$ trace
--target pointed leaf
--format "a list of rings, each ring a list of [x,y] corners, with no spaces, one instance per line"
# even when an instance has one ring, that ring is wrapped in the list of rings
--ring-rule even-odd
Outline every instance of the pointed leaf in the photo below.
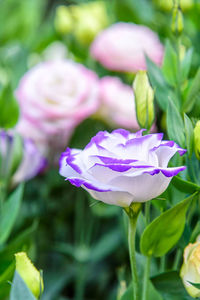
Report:
[[[199,68],[193,80],[187,96],[183,106],[183,111],[186,112],[190,112],[192,109],[195,103],[200,97],[200,83],[199,85],[200,79],[200,68]]]
[[[185,219],[187,210],[193,198],[197,193],[195,193],[184,200],[168,210],[163,213],[147,226],[142,235],[140,244],[140,248],[142,253],[147,256],[153,256],[157,257],[162,256],[168,252],[177,242],[181,236],[183,232],[185,224]]]
[[[17,272],[15,272],[14,279],[12,285],[10,296],[10,300],[36,300],[32,293],[28,288],[23,280]]]
[[[178,65],[178,57],[176,53],[169,40],[167,40],[165,48],[164,58],[163,62],[162,69],[164,76],[169,83],[170,84],[174,86],[175,85],[177,81]]]
[[[184,148],[185,143],[184,128],[184,124],[181,116],[177,108],[171,100],[172,99],[169,99],[167,111],[167,130],[169,138],[174,141]]]
[[[194,132],[192,123],[189,117],[185,114],[184,115],[185,132],[186,139],[186,143],[188,154],[189,157],[191,158],[193,152],[194,144]]]
[[[19,212],[20,207],[23,194],[23,184],[21,184],[11,195],[8,200],[4,202],[2,206],[2,210],[0,212],[0,244],[2,244],[6,241],[9,236],[11,232]]]

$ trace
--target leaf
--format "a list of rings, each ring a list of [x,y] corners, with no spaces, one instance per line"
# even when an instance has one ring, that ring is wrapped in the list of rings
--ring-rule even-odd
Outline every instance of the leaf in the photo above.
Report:
[[[178,57],[176,53],[169,40],[167,40],[165,48],[165,50],[163,62],[162,69],[164,76],[170,85],[171,84],[173,87],[177,82],[178,64]]]
[[[168,103],[168,95],[170,94],[169,90],[170,92],[169,88],[160,68],[147,57],[146,56],[146,61],[148,73],[150,80],[151,83],[155,91],[156,101],[157,99],[158,104],[162,110],[166,111]]]
[[[180,62],[180,67],[181,81],[183,82],[187,79],[189,71],[190,71],[191,63],[192,62],[193,50],[191,47],[186,53],[184,57]]]
[[[140,243],[140,248],[142,253],[147,256],[153,256],[158,257],[162,256],[168,252],[177,242],[181,236],[184,230],[186,213],[191,201],[196,194],[196,193],[187,198],[170,209],[161,214],[160,216],[155,219],[147,226],[142,235]]]
[[[1,110],[0,119],[0,127],[8,129],[8,128],[12,128],[17,123],[19,115],[19,109],[18,104],[13,95],[13,90],[12,92],[11,86],[6,86],[2,91],[0,97],[0,112]]]
[[[200,186],[199,186],[196,184],[192,182],[184,180],[178,176],[174,176],[176,177],[173,177],[172,182],[175,187],[182,192],[184,192],[190,194],[191,194],[197,191],[200,191]]]
[[[183,111],[186,112],[190,112],[192,109],[195,103],[200,97],[200,83],[199,85],[200,79],[200,68],[199,68],[193,80],[190,88],[188,92],[188,94],[185,101],[183,105]]]
[[[169,99],[167,111],[167,130],[169,138],[177,143],[184,148],[185,143],[184,128],[184,124],[181,116],[178,110],[172,101]]]
[[[163,299],[159,293],[155,288],[149,279],[148,286],[148,300],[163,300]],[[127,289],[120,299],[121,300],[134,300],[133,297],[132,283]],[[141,286],[140,292],[141,294],[142,288]]]
[[[112,231],[108,233],[103,235],[103,236],[95,245],[92,249],[91,251],[90,260],[94,262],[102,260],[104,258],[110,254],[118,247],[121,242],[121,236],[119,231],[118,229],[116,230],[112,230]]]
[[[16,189],[11,195],[8,200],[3,203],[1,212],[0,221],[0,244],[2,244],[6,241],[9,236],[11,232],[19,212],[20,207],[23,194],[23,190],[24,186],[22,183],[20,186],[16,188]]]
[[[151,280],[156,289],[163,295],[164,300],[189,300],[193,299],[187,293],[177,272],[175,271],[170,271],[172,272],[167,272],[151,278]]]
[[[36,300],[36,299],[32,293],[28,288],[23,280],[18,273],[19,272],[15,272],[15,273],[12,285],[10,296],[10,300]]]
[[[192,123],[189,117],[185,114],[184,115],[185,132],[186,139],[186,143],[188,154],[189,157],[191,158],[193,152],[194,144],[194,132]]]

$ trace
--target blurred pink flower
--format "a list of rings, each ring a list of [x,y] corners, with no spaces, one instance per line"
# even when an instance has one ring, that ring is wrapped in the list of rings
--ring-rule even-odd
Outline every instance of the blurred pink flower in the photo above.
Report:
[[[40,63],[27,72],[21,80],[16,91],[16,96],[19,102],[21,113],[21,117],[17,126],[17,130],[25,137],[31,137],[36,143],[43,154],[47,156],[61,150],[67,143],[75,127],[82,121],[97,110],[99,105],[98,96],[98,78],[96,74],[83,66],[70,60],[61,60],[51,61]]]
[[[139,128],[136,117],[134,96],[132,88],[128,85],[125,84],[117,77],[106,76],[100,80],[100,98],[101,106],[99,110],[99,115],[103,118],[109,123],[115,126],[134,130],[138,130]]]
[[[110,70],[130,72],[136,72],[139,70],[146,70],[145,58],[145,54],[158,65],[162,64],[163,52],[163,47],[159,40],[157,35],[151,30],[147,27],[130,23],[125,23],[121,22],[115,24],[101,32],[96,38],[92,44],[91,49],[91,55],[104,66]]]

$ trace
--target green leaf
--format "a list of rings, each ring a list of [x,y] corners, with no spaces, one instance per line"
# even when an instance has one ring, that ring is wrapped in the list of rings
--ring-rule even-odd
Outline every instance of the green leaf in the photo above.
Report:
[[[10,300],[36,300],[36,299],[32,293],[28,288],[23,280],[17,272],[15,272],[14,279],[12,285],[10,296]]]
[[[150,81],[155,91],[156,101],[157,99],[158,104],[162,110],[166,111],[168,103],[168,95],[170,94],[170,90],[160,68],[147,57],[146,56],[146,61],[148,72],[148,76],[149,74]]]
[[[190,112],[192,109],[195,103],[200,97],[200,83],[199,85],[200,79],[200,68],[199,68],[193,80],[190,88],[188,92],[188,94],[185,101],[183,105],[183,111],[186,112]]]
[[[184,57],[180,62],[180,67],[181,81],[183,82],[187,79],[190,69],[192,60],[193,50],[191,47],[186,53]]]
[[[162,70],[165,78],[168,82],[170,84],[174,86],[177,82],[178,64],[178,57],[176,53],[169,40],[167,40],[165,47],[164,59],[163,61]]]
[[[184,115],[185,132],[186,139],[186,143],[188,154],[189,157],[191,158],[193,152],[194,144],[194,132],[192,123],[189,117],[185,114]]]
[[[9,236],[11,232],[19,212],[20,207],[23,194],[23,184],[21,184],[11,195],[7,201],[6,201],[2,204],[2,208],[0,212],[0,244],[2,244],[6,241]]]
[[[163,299],[159,293],[155,288],[151,282],[150,280],[148,283],[148,300],[163,300]],[[121,300],[134,300],[133,298],[132,283],[127,289],[120,299]],[[141,294],[142,288],[141,286],[140,292]]]
[[[184,128],[184,124],[181,116],[177,108],[171,100],[172,99],[169,99],[167,111],[167,130],[169,138],[174,141],[184,148],[185,143]]]
[[[172,182],[175,187],[182,192],[184,192],[190,194],[191,194],[197,191],[200,191],[200,186],[199,186],[196,184],[192,182],[184,180],[178,176],[174,176],[176,177],[173,177]]]
[[[101,260],[113,252],[121,243],[121,238],[120,231],[115,229],[103,235],[103,236],[93,247],[91,251],[90,260],[94,262],[100,261]]]
[[[17,123],[19,115],[19,109],[18,104],[13,95],[13,90],[12,92],[11,86],[6,86],[2,91],[0,97],[0,112],[1,110],[0,119],[0,127],[7,129],[14,127],[15,124]]]
[[[181,236],[183,232],[185,224],[185,219],[187,210],[192,200],[196,193],[187,198],[170,209],[161,214],[160,216],[155,219],[147,226],[142,235],[140,243],[140,248],[142,253],[147,256],[153,256],[157,257],[162,256],[168,252],[177,242]]]
[[[161,274],[150,279],[155,287],[162,295],[164,299],[165,300],[189,300],[193,299],[187,293],[179,276],[177,272],[175,271],[171,271],[173,272],[169,272]]]

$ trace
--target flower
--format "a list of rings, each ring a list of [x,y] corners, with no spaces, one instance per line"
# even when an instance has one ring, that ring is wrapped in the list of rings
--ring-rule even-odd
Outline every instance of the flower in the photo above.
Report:
[[[120,22],[115,24],[101,32],[96,38],[93,42],[91,46],[91,55],[104,66],[110,70],[130,72],[135,72],[139,70],[146,70],[145,54],[151,58],[155,63],[159,65],[162,63],[163,53],[163,47],[158,38],[156,34],[147,27],[140,25],[133,24]]]
[[[185,249],[184,252],[184,260],[180,273],[180,275],[183,281],[183,283],[189,295],[193,297],[194,298],[200,297],[200,289],[199,289],[195,287],[190,283],[200,283],[200,241],[198,241],[192,244],[191,242]]]
[[[128,129],[138,130],[139,126],[137,122],[135,110],[135,104],[134,95],[131,87],[125,84],[117,77],[106,76],[100,80],[100,99],[101,105],[99,110],[97,114],[108,122],[108,123],[118,127],[124,127]]]
[[[181,171],[185,169],[185,166],[169,168],[167,166],[171,157],[178,151],[181,156],[187,151],[178,146],[174,141],[162,141],[163,134],[150,134],[142,137],[143,130],[133,133],[123,129],[118,129],[110,133],[104,131],[99,133],[91,139],[90,143],[82,150],[69,148],[61,155],[60,162],[60,174],[75,186],[84,188],[96,199],[109,204],[113,204],[124,207],[128,207],[133,202],[144,202],[152,199],[160,195],[168,186],[173,176],[177,175]]]
[[[21,117],[16,129],[25,137],[30,137],[34,140],[41,151],[45,156],[49,156],[51,150],[53,152],[61,151],[69,139],[74,129],[79,123],[97,110],[99,104],[98,97],[98,79],[96,74],[83,66],[70,60],[59,60],[44,62],[37,65],[25,74],[21,80],[16,91],[16,96],[19,102],[21,110]]]
[[[30,260],[25,252],[20,252],[15,254],[16,264],[16,270],[24,281],[33,294],[36,298],[37,299],[43,291],[44,287],[43,279],[42,278],[39,271],[37,270]]]
[[[40,172],[42,171],[46,164],[46,159],[42,157],[40,153],[34,144],[30,139],[25,139],[22,141],[19,136],[15,135],[14,132],[7,132],[2,130],[0,133],[0,145],[1,167],[0,171],[1,175],[3,181],[6,178],[12,178],[11,180],[13,184],[17,184],[23,181],[27,181],[34,177]]]

